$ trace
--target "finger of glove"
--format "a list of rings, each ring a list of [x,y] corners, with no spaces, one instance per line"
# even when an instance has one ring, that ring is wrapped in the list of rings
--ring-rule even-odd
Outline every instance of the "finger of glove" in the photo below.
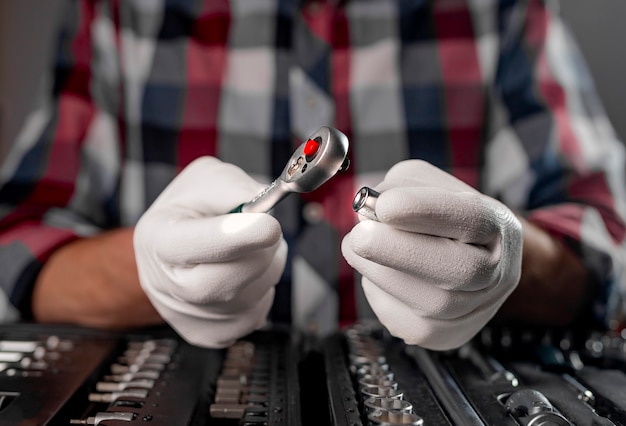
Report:
[[[163,211],[158,213],[154,213],[150,219],[151,224],[144,229],[141,222],[138,226],[139,232],[150,242],[156,254],[161,261],[169,265],[182,266],[191,266],[199,264],[229,262],[251,256],[254,252],[276,247],[282,236],[281,227],[277,220],[269,214],[240,213],[211,217],[187,219],[174,218],[169,211]]]
[[[192,303],[210,305],[215,312],[244,310],[257,301],[259,297],[265,293],[278,282],[283,271],[286,260],[287,246],[285,240],[281,240],[273,246],[267,249],[257,251],[236,262],[223,263],[201,264],[188,268],[181,267],[167,268],[165,272],[169,278],[167,286],[159,285],[159,291],[168,292],[176,299]]]
[[[265,325],[267,316],[272,305],[275,291],[272,287],[252,305],[246,310],[242,311],[217,313],[203,305],[196,305],[185,302],[174,300],[160,293],[153,293],[149,295],[155,307],[162,317],[188,342],[197,346],[212,348],[222,348],[232,345],[236,340]]]
[[[368,274],[363,277],[387,293],[415,311],[418,316],[438,319],[451,320],[462,317],[483,306],[491,304],[496,301],[507,297],[513,290],[515,283],[507,281],[494,281],[491,286],[481,290],[469,291],[444,290],[428,282],[387,267],[375,264],[370,264]]]
[[[364,279],[376,285],[383,291],[412,309],[416,315],[427,318],[451,320],[468,314],[493,298],[501,297],[501,293],[495,285],[487,289],[470,292],[466,291],[454,291],[444,290],[427,282],[393,269],[375,264],[369,264],[367,275],[363,275]]]
[[[425,348],[435,350],[446,350],[458,348],[469,341],[493,317],[500,303],[483,306],[461,317],[450,319],[427,318],[418,315],[408,306],[398,299],[387,293],[374,284],[364,278],[363,283],[363,289],[366,297],[378,319],[389,331],[393,335],[404,340],[408,344],[418,345]]]
[[[376,205],[376,213],[380,221],[402,230],[454,239],[467,243],[493,247],[499,242],[501,234],[507,227],[514,226],[517,220],[510,211],[499,204],[479,194],[466,192],[451,192],[435,188],[395,188],[381,193]]]
[[[342,242],[343,255],[350,264],[365,276],[372,278],[379,273],[379,265],[396,270],[421,281],[445,290],[475,291],[487,288],[500,279],[501,268],[499,268],[498,257],[484,247],[463,243],[450,239],[403,231],[375,221],[365,221],[357,224]]]
[[[256,181],[240,168],[232,164],[224,162],[216,158],[205,156],[195,160],[182,170],[158,197],[151,209],[158,209],[162,206],[167,206],[171,209],[177,211],[184,217],[213,216],[227,213],[240,204],[249,201],[262,191],[265,186]]]
[[[419,186],[434,186],[442,188],[455,192],[477,192],[476,190],[459,179],[427,162],[426,161],[413,159],[400,162],[391,167],[386,174],[382,183],[376,189],[383,191],[394,187]]]
[[[496,300],[507,297],[512,290],[508,283],[500,283],[494,282],[491,287],[475,291],[453,291],[445,290],[433,285],[427,281],[421,280],[405,273],[369,262],[366,273],[363,277],[376,285],[383,291],[412,309],[416,315],[428,318],[450,320],[465,316],[484,305],[489,304]]]

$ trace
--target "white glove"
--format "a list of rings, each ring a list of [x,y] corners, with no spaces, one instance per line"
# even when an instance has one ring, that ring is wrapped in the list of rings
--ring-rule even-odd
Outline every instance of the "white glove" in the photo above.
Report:
[[[268,214],[254,213],[225,214],[241,203],[249,201],[262,190],[263,186],[237,167],[212,157],[204,157],[194,161],[180,173],[139,220],[134,233],[134,246],[141,285],[160,314],[179,334],[192,344],[207,347],[226,347],[238,338],[264,325],[274,297],[274,285],[278,282],[285,265],[287,249],[278,221]]]
[[[519,221],[509,209],[499,202],[482,194],[454,177],[424,161],[408,160],[397,164],[389,170],[383,182],[376,188],[381,194],[374,209],[380,221],[361,220],[342,241],[342,251],[348,263],[363,275],[362,284],[367,299],[379,319],[393,335],[403,339],[407,344],[416,344],[429,349],[444,350],[458,347],[470,340],[492,317],[517,285],[521,271],[522,245],[522,229]]]

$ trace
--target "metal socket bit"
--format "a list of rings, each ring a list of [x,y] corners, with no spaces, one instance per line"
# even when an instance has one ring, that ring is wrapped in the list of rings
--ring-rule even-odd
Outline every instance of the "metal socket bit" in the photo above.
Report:
[[[505,407],[522,426],[529,426],[543,424],[548,424],[556,426],[573,426],[562,414],[557,411],[545,395],[538,391],[533,389],[522,389],[510,395],[505,404]]]
[[[419,426],[424,425],[424,420],[416,414],[393,410],[389,411],[385,410],[381,410],[368,414],[368,421],[370,426],[386,426],[409,425]]]
[[[403,392],[400,391],[391,387],[377,386],[365,386],[360,389],[361,396],[363,401],[369,398],[376,397],[385,397],[390,398],[403,399]]]
[[[376,411],[391,410],[406,412],[412,412],[413,406],[409,401],[404,400],[395,398],[379,397],[373,397],[365,400],[364,405],[367,415]]]
[[[380,387],[386,387],[394,389],[398,389],[398,384],[396,381],[388,379],[385,377],[368,376],[359,380],[359,384],[363,387],[371,387],[375,386]]]
[[[371,220],[378,221],[375,208],[377,200],[380,195],[380,193],[368,187],[362,187],[356,194],[354,198],[352,207],[355,212]]]

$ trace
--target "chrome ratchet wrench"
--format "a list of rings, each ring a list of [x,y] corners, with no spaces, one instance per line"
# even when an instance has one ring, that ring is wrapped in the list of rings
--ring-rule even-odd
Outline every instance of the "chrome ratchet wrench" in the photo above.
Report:
[[[243,212],[267,212],[290,193],[295,192],[299,193],[310,192],[316,189],[340,171],[346,170],[350,164],[347,156],[349,144],[348,139],[343,133],[336,129],[324,126],[319,129],[310,136],[308,140],[301,144],[294,152],[290,158],[280,176],[250,201],[242,204],[233,209],[230,213]]]

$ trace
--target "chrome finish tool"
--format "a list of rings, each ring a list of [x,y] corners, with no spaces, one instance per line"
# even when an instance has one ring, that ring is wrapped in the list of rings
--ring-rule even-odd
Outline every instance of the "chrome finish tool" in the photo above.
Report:
[[[350,164],[347,156],[349,144],[348,139],[343,133],[336,129],[324,126],[315,132],[295,150],[280,176],[250,201],[242,204],[233,209],[230,213],[243,212],[267,212],[290,193],[296,192],[300,193],[311,192],[319,187],[340,171],[346,170]]]
[[[371,220],[379,221],[375,211],[375,206],[380,193],[373,189],[368,187],[362,187],[355,195],[352,206],[354,211],[359,214]]]

